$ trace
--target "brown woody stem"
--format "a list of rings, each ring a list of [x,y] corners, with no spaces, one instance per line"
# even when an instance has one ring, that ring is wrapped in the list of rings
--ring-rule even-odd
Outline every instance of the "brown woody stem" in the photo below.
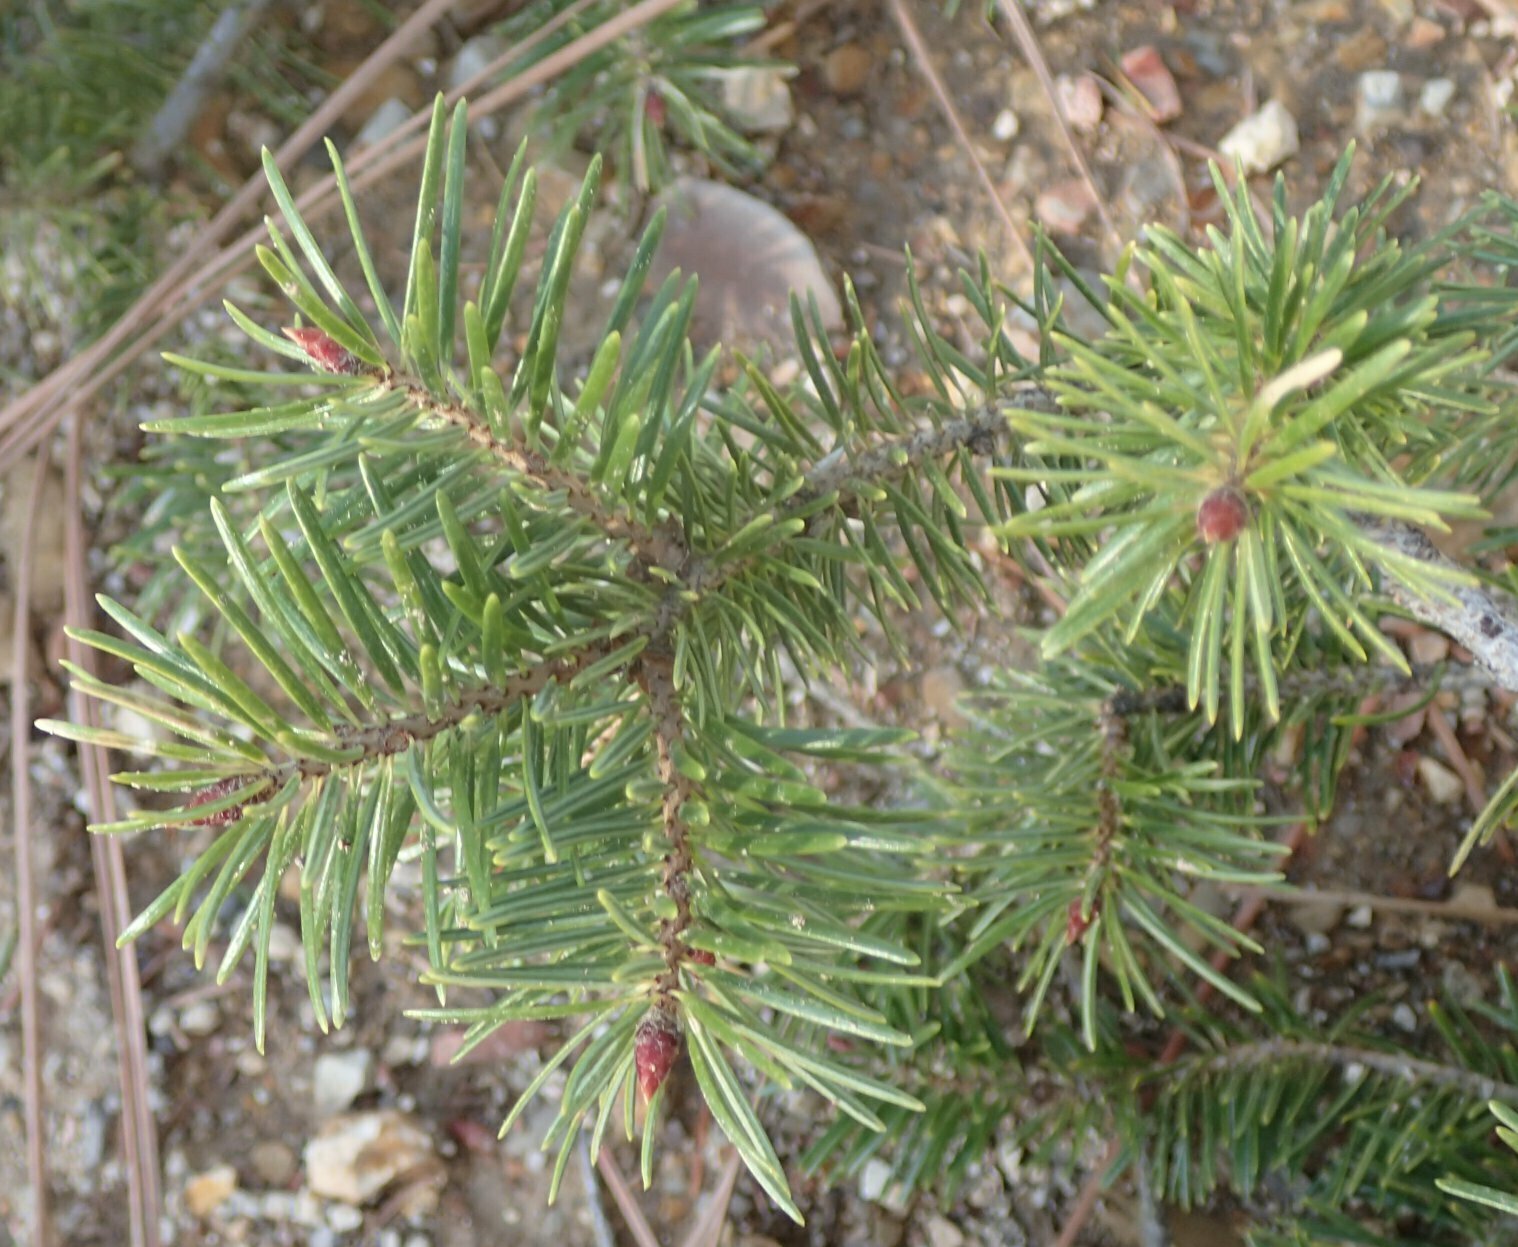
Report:
[[[694,867],[689,831],[682,814],[685,803],[695,795],[695,783],[678,769],[674,755],[684,733],[684,715],[674,680],[673,661],[668,655],[644,655],[634,675],[646,695],[651,712],[659,778],[665,787],[660,819],[668,848],[663,860],[662,889],[675,906],[675,917],[661,920],[658,939],[664,955],[665,967],[655,980],[652,996],[655,1007],[673,1011],[680,966],[691,953],[683,938],[693,922],[689,881]]]
[[[460,430],[470,443],[505,467],[547,490],[562,491],[570,509],[593,524],[610,539],[625,542],[644,568],[656,567],[677,575],[689,557],[680,527],[667,522],[654,529],[618,512],[584,478],[551,463],[542,454],[498,437],[475,412],[462,404],[439,401],[419,380],[394,372],[376,379],[381,391],[403,394],[414,408],[432,418]]]

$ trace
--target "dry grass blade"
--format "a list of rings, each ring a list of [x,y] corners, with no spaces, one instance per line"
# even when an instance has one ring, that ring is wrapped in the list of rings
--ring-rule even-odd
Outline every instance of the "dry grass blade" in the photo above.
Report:
[[[29,687],[30,594],[37,515],[48,465],[46,452],[37,456],[30,494],[31,500],[17,567],[13,569],[14,619],[10,716],[13,826],[18,917],[17,960],[21,993],[23,1107],[28,1180],[33,1194],[33,1243],[38,1247],[49,1247],[51,1236],[49,1228],[47,1168],[45,1159],[40,1012],[37,971],[36,891],[31,845],[31,790],[28,764],[31,725]]]
[[[734,1148],[729,1153],[719,1176],[717,1187],[710,1201],[683,1241],[680,1247],[718,1247],[726,1224],[731,1199],[741,1168],[741,1159]]]
[[[191,244],[183,257],[98,341],[0,411],[0,466],[12,461],[128,367],[194,309],[215,295],[232,275],[252,263],[251,247],[264,233],[257,225],[207,259],[206,254],[263,192],[262,179],[251,180]],[[514,102],[590,54],[675,7],[682,0],[643,0],[495,89],[470,106],[469,117],[475,121]],[[458,0],[433,0],[403,25],[278,151],[276,158],[282,169],[300,157],[336,114],[331,110],[356,79],[371,77],[397,56],[386,52],[405,37],[408,46],[425,14],[431,22]],[[385,142],[357,153],[349,169],[354,190],[361,190],[415,157],[426,144],[420,114],[390,135]],[[313,220],[339,203],[332,179],[308,190],[296,203]],[[449,100],[470,89],[541,36],[540,31],[462,85]]]
[[[661,1247],[660,1241],[651,1228],[636,1198],[618,1169],[608,1148],[602,1148],[597,1157],[596,1166],[638,1247]]]
[[[153,325],[166,306],[171,305],[220,241],[256,205],[266,190],[261,172],[250,178],[191,241],[178,258],[102,337],[0,411],[0,465],[9,465],[101,387],[102,366],[126,346],[143,325]],[[459,1],[429,0],[403,24],[281,145],[275,159],[282,169],[288,169],[371,83]]]
[[[123,1122],[123,1156],[128,1182],[129,1219],[132,1247],[157,1247],[160,1243],[160,1199],[157,1135],[149,1101],[145,1016],[135,951],[117,948],[117,939],[131,917],[122,843],[114,837],[90,836],[91,850],[116,1039]],[[65,475],[65,619],[75,629],[92,623],[81,496],[81,422],[77,417],[70,426]],[[111,823],[118,816],[103,749],[81,749],[81,764],[92,819]],[[69,717],[78,724],[98,726],[100,703],[69,692]],[[69,641],[70,660],[89,672],[96,668],[96,651],[73,640]]]
[[[1062,139],[1070,153],[1079,175],[1089,190],[1113,250],[1121,248],[1122,241],[1084,155],[1069,126],[1049,67],[1027,17],[1013,0],[998,0],[998,7],[1009,24],[1022,53],[1037,77],[1050,102]]]
[[[954,132],[958,142],[975,169],[991,203],[1004,225],[1006,232],[1028,273],[1033,272],[1035,261],[1019,226],[1013,219],[994,182],[977,153],[965,126],[942,79],[937,72],[920,31],[903,0],[890,0],[893,16],[919,69],[930,85],[940,109]]]

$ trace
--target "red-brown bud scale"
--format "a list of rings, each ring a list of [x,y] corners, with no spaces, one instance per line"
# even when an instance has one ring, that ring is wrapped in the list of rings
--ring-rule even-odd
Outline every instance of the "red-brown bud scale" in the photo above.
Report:
[[[1197,509],[1196,522],[1198,535],[1204,543],[1211,545],[1234,539],[1247,523],[1249,518],[1248,505],[1243,495],[1234,486],[1226,485],[1214,490],[1203,499]]]
[[[666,1080],[679,1054],[681,1043],[676,1019],[667,1011],[657,1007],[650,1010],[639,1024],[636,1032],[634,1052],[636,1076],[640,1093],[645,1101],[651,1100]]]
[[[1081,941],[1094,921],[1099,910],[1099,902],[1094,902],[1089,916],[1084,912],[1082,898],[1075,898],[1069,904],[1067,911],[1067,923],[1065,935],[1067,947],[1072,946]]]
[[[327,372],[348,375],[358,375],[368,371],[368,366],[360,359],[338,343],[322,330],[312,327],[284,327],[283,333],[299,346],[317,367]]]

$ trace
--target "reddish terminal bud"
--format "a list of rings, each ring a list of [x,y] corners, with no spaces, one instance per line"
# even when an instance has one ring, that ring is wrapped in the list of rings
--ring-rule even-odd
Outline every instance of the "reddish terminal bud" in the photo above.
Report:
[[[644,106],[645,114],[652,125],[658,128],[662,128],[665,122],[667,113],[667,106],[663,97],[656,91],[650,91],[645,98]]]
[[[217,801],[241,789],[245,777],[235,776],[220,780],[192,794],[185,804],[191,808]],[[218,827],[229,824],[240,818],[245,804],[240,802],[227,808],[210,813],[203,817],[192,820],[192,825]],[[249,789],[249,796],[263,785],[251,785]]]
[[[1090,916],[1084,914],[1081,898],[1071,900],[1067,910],[1067,924],[1065,936],[1067,947],[1080,943],[1099,911],[1099,903],[1094,903]]]
[[[715,954],[710,951],[692,948],[687,951],[687,960],[705,966],[714,966],[716,961]]]
[[[1198,534],[1203,542],[1210,545],[1233,540],[1248,522],[1249,514],[1247,503],[1243,495],[1233,486],[1223,486],[1211,492],[1203,499],[1198,508],[1196,521]]]
[[[645,1102],[651,1100],[665,1081],[679,1054],[681,1043],[676,1021],[670,1013],[660,1008],[653,1008],[640,1022],[635,1035],[635,1069],[639,1090]]]
[[[286,336],[296,343],[319,368],[326,372],[349,375],[358,375],[370,370],[365,363],[321,330],[313,327],[286,327],[282,330]]]

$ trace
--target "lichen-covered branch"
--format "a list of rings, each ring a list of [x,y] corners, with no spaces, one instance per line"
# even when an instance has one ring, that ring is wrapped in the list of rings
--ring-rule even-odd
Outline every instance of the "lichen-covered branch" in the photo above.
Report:
[[[809,510],[820,499],[836,492],[842,503],[870,487],[908,476],[926,462],[966,449],[980,456],[990,456],[1008,429],[1005,412],[1008,407],[1024,406],[1049,411],[1056,410],[1056,398],[1042,386],[1028,384],[964,416],[877,441],[868,449],[849,457],[840,450],[832,452],[809,471],[806,480],[776,517],[781,521]],[[667,590],[650,632],[655,640],[665,639],[691,603],[709,594],[747,567],[748,559],[719,563],[699,555],[686,562],[679,583]]]
[[[1476,1102],[1497,1101],[1518,1105],[1518,1086],[1457,1067],[1411,1057],[1401,1053],[1304,1041],[1269,1040],[1256,1043],[1238,1045],[1192,1063],[1192,1067],[1208,1072],[1222,1073],[1255,1067],[1281,1065],[1295,1060],[1338,1067],[1346,1076],[1368,1070],[1410,1082],[1456,1091]]]
[[[1518,691],[1518,605],[1508,595],[1482,586],[1450,586],[1453,603],[1416,594],[1389,577],[1387,587],[1392,597],[1423,623],[1442,631],[1468,650],[1492,674],[1499,686],[1508,691]],[[1401,555],[1441,568],[1458,568],[1458,564],[1438,550],[1421,530],[1403,521],[1360,515],[1354,517],[1358,526],[1378,544]]]
[[[1011,406],[1049,412],[1059,410],[1054,395],[1043,386],[1029,383],[1018,387],[1003,397],[965,415],[903,435],[886,438],[851,456],[836,451],[821,461],[807,474],[806,482],[793,497],[786,510],[793,514],[805,509],[817,499],[836,491],[845,495],[869,485],[903,477],[923,463],[965,448],[981,456],[990,455],[1008,428],[1005,412]]]

